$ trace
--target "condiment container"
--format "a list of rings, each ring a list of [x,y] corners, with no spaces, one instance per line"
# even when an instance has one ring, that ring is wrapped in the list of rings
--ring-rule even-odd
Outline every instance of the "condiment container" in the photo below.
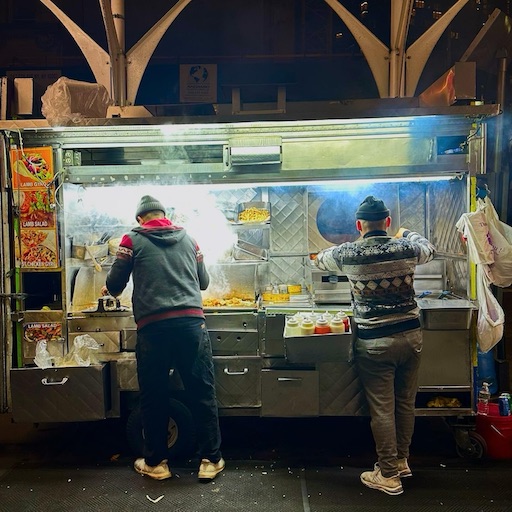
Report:
[[[330,324],[331,332],[336,333],[342,333],[346,332],[345,323],[342,317],[338,315],[336,315],[331,319]]]
[[[316,321],[315,328],[314,330],[315,334],[326,334],[331,332],[331,329],[327,320],[322,316],[320,316]]]
[[[350,322],[348,317],[342,310],[341,312],[336,315],[338,315],[342,318],[345,325],[345,331],[348,332],[350,331]]]
[[[285,336],[297,336],[302,334],[301,327],[298,320],[294,317],[291,317],[286,320]]]
[[[311,319],[305,318],[300,325],[301,335],[310,335],[314,334],[315,330],[315,325]]]
[[[327,311],[322,315],[329,324],[330,322],[333,317],[333,315]]]

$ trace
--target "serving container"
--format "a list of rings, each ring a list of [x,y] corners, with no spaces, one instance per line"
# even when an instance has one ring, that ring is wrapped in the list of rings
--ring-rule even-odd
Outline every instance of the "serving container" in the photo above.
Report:
[[[268,261],[268,250],[258,246],[242,240],[238,240],[234,245],[233,252],[233,258],[236,260],[261,261]]]
[[[235,222],[242,224],[257,224],[266,223],[270,222],[271,218],[271,206],[270,202],[242,202],[237,204]],[[255,209],[256,214],[253,219],[245,219],[243,213],[251,209]],[[264,214],[268,211],[268,215]]]
[[[475,307],[471,301],[463,299],[418,299],[417,301],[420,308],[422,327],[428,330],[465,330],[470,329],[472,314]]]

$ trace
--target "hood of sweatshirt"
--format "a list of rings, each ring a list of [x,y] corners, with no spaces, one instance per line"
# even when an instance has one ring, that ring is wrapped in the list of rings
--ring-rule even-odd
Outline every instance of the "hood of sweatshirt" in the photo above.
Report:
[[[132,231],[146,237],[156,245],[165,246],[173,245],[177,243],[185,237],[186,233],[184,228],[176,226],[168,219],[164,218],[165,219],[154,219],[140,226],[133,228]]]

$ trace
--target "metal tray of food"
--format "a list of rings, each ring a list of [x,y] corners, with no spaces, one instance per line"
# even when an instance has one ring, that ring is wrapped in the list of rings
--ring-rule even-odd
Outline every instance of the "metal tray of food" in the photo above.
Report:
[[[271,219],[271,206],[269,202],[257,201],[253,202],[243,202],[237,204],[235,222],[239,224],[260,224],[269,223]]]

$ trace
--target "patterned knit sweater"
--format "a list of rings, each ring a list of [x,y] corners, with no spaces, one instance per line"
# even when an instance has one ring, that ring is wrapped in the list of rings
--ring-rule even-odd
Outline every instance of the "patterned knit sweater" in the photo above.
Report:
[[[405,231],[403,238],[392,238],[384,231],[375,231],[367,233],[362,239],[335,246],[320,252],[314,262],[319,269],[332,271],[343,272],[349,279],[352,295],[354,320],[357,326],[358,337],[364,339],[379,338],[419,327],[419,309],[414,298],[415,294],[413,283],[416,264],[427,263],[433,259],[436,251],[432,244],[418,233]]]

